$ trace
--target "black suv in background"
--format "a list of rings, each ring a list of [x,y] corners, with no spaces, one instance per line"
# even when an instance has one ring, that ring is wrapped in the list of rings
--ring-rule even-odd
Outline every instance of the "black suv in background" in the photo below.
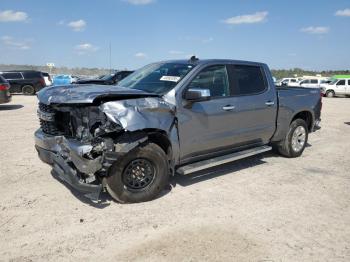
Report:
[[[22,93],[28,95],[33,95],[40,90],[45,87],[46,87],[46,84],[45,77],[48,77],[48,74],[43,72],[31,70],[25,70],[21,71],[15,70],[17,71],[4,71],[0,72],[0,75],[6,79],[10,84],[11,85],[10,92],[13,93]]]
[[[106,75],[101,78],[97,79],[82,79],[77,81],[76,84],[88,84],[107,85],[114,85],[118,83],[118,82],[126,77],[132,73],[133,73],[133,71],[129,71],[123,70],[125,71],[118,71],[115,73]]]
[[[10,85],[6,79],[4,79],[0,74],[0,104],[5,103],[7,103],[11,101],[11,95],[9,91],[10,87]]]

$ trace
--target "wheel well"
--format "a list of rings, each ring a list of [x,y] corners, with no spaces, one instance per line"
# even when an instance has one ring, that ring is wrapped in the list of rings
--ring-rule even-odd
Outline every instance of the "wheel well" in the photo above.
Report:
[[[24,87],[30,86],[28,87],[33,87],[34,89],[34,86],[30,84],[25,84],[21,86],[22,90]]]
[[[291,122],[292,122],[297,119],[303,119],[306,123],[308,127],[309,132],[310,131],[312,130],[313,120],[312,114],[308,111],[303,111],[301,112],[300,112],[294,116]]]
[[[171,156],[172,152],[171,142],[170,141],[165,131],[154,129],[145,129],[147,130],[143,130],[147,133],[148,137],[148,140],[156,144],[161,147],[168,156]]]

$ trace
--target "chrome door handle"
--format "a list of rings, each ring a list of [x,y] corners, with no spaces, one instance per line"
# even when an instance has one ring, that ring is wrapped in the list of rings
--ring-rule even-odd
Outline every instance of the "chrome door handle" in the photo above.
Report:
[[[267,101],[265,104],[268,106],[272,106],[276,103],[273,101]]]
[[[224,106],[222,109],[226,111],[230,111],[235,109],[235,106],[227,105],[228,106]]]

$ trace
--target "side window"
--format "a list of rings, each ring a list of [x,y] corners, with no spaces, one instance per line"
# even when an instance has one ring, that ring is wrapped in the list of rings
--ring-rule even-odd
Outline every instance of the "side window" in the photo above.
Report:
[[[235,65],[230,65],[230,84],[232,91],[233,95],[237,96],[242,95],[256,94],[261,93],[267,89],[267,82],[264,74],[260,66]]]
[[[337,85],[345,85],[345,80],[339,80],[337,83]]]
[[[293,83],[296,83],[297,82],[296,79],[291,79],[292,84]]]
[[[348,80],[348,84],[350,87],[350,80]]]
[[[29,72],[24,72],[22,73],[24,78],[29,79],[37,78],[40,77],[40,73],[38,72],[33,72],[35,71],[31,72],[33,71],[27,71]]]
[[[188,88],[209,89],[211,97],[224,97],[230,95],[230,91],[227,71],[225,65],[218,65],[214,66],[210,66],[202,70],[190,83]]]
[[[8,73],[3,73],[2,76],[6,79],[11,79],[9,80],[18,79],[22,79],[22,75],[20,73],[14,72],[10,72]]]
[[[311,84],[318,84],[318,80],[316,79],[312,79],[311,82]]]

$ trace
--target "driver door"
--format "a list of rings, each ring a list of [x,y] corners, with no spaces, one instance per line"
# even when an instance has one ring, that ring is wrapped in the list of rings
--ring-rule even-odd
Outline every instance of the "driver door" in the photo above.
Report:
[[[346,80],[342,79],[343,80],[339,80],[336,84],[336,90],[335,90],[337,94],[341,94],[342,95],[346,94]]]
[[[183,101],[183,106],[178,109],[179,130],[181,153],[181,159],[184,160],[197,156],[204,155],[224,147],[228,145],[232,144],[232,137],[233,115],[235,115],[233,103],[234,98],[230,97],[230,90],[228,74],[226,65],[213,65],[205,68],[193,79],[186,89],[201,89],[210,91],[210,100],[202,101]]]

